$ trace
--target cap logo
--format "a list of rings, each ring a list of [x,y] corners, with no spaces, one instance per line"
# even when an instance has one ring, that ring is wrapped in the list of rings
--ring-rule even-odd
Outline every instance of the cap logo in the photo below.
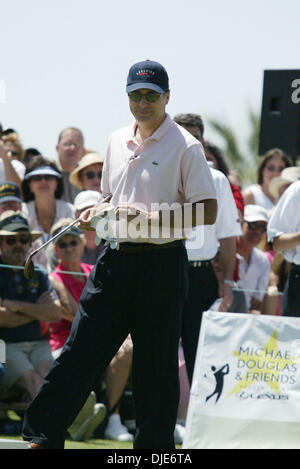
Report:
[[[10,184],[3,184],[0,186],[0,190],[4,189],[3,190],[7,189],[11,190],[15,190],[15,187]]]
[[[151,75],[154,76],[155,74],[155,72],[149,69],[144,69],[140,70],[135,74],[141,77],[150,77]]]

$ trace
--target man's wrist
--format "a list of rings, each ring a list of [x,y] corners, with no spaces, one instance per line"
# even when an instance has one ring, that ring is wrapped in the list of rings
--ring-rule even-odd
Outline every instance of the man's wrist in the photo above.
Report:
[[[223,282],[223,284],[228,285],[232,288],[235,287],[235,282],[234,280],[224,279]]]

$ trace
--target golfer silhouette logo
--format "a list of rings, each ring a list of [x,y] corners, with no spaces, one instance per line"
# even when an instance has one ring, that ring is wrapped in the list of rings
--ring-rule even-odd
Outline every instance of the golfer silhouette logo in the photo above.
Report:
[[[226,364],[223,366],[218,370],[217,371],[215,366],[210,366],[216,381],[216,385],[214,390],[213,393],[206,397],[206,402],[212,397],[216,394],[216,398],[215,403],[218,401],[222,393],[223,389],[224,380],[224,376],[228,374],[229,372],[229,366],[230,365]]]

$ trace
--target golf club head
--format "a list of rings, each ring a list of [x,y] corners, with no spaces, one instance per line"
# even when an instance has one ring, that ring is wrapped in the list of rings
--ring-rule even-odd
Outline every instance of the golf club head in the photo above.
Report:
[[[26,260],[24,268],[24,275],[26,279],[31,279],[34,277],[35,271],[34,265],[30,255],[29,255]]]

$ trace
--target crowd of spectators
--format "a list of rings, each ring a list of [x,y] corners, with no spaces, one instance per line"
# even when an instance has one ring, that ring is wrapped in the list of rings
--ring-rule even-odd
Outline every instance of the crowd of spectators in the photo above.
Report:
[[[27,255],[39,247],[80,215],[83,210],[93,206],[101,200],[101,180],[104,158],[95,151],[86,148],[82,131],[74,127],[65,128],[59,134],[54,157],[43,156],[37,148],[23,148],[21,137],[16,130],[1,128],[0,156],[0,338],[6,342],[6,362],[0,366],[0,404],[17,400],[26,404],[32,399],[54,360],[59,360],[60,352],[69,334],[85,282],[104,246],[103,241],[96,245],[96,231],[82,232],[75,226],[35,256],[36,275],[33,280],[25,280],[22,269]],[[282,295],[287,282],[290,264],[268,239],[267,234],[269,219],[288,187],[300,178],[300,169],[281,149],[272,148],[262,157],[257,169],[257,182],[244,187],[242,174],[238,174],[228,162],[221,149],[213,143],[205,140],[203,119],[197,114],[179,114],[173,119],[201,142],[216,185],[218,198],[218,217],[215,225],[202,228],[202,235],[186,242],[189,262],[190,293],[183,314],[182,339],[179,345],[179,368],[182,394],[175,433],[175,442],[182,443],[186,413],[201,322],[202,312],[212,307],[224,311],[254,314],[282,315]],[[122,398],[126,389],[130,389],[130,378],[132,355],[132,343],[129,335],[67,431],[73,440],[86,440],[95,434],[120,441],[133,441],[132,428],[126,428],[122,411]],[[19,434],[20,428],[4,410],[0,410],[0,433]]]

